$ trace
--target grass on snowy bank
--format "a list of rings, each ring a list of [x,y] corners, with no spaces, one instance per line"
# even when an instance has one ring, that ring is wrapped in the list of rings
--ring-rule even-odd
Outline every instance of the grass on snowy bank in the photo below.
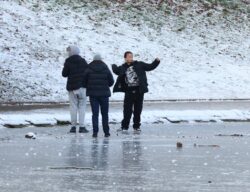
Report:
[[[233,23],[236,22],[243,22],[250,17],[250,0],[194,0],[196,1],[186,0],[173,1],[171,0],[156,1],[148,0],[149,1],[141,0],[134,1],[108,0],[93,0],[89,1],[77,0],[58,0],[46,1],[46,3],[35,0],[19,1],[22,4],[32,3],[34,10],[38,11],[44,8],[49,11],[53,11],[58,8],[65,9],[65,6],[71,8],[72,10],[80,13],[89,15],[89,19],[96,23],[96,25],[100,25],[100,22],[104,22],[112,17],[112,18],[121,19],[133,26],[143,28],[144,23],[150,27],[159,30],[166,24],[170,16],[175,18],[173,22],[189,22],[191,18],[199,17],[208,18],[216,15],[218,20],[228,20]]]

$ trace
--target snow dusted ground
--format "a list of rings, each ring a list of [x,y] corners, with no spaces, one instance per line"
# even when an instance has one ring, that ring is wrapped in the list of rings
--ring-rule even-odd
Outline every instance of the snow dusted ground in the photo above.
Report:
[[[233,109],[231,110],[168,110],[145,110],[142,115],[143,127],[147,124],[158,124],[181,123],[208,123],[215,122],[219,123],[226,122],[250,122],[250,110],[245,110]],[[19,128],[29,126],[37,126],[41,127],[65,124],[69,124],[70,120],[69,112],[64,110],[31,110],[31,111],[4,113],[0,113],[0,128],[7,127],[11,128],[15,127]],[[119,124],[122,119],[122,111],[112,110],[109,115],[110,117],[110,122],[111,126],[114,124]],[[86,116],[86,123],[87,127],[92,127],[91,120],[92,115],[89,111]]]
[[[78,44],[82,50],[82,55],[90,62],[94,52],[100,52],[109,66],[114,63],[122,64],[124,51],[129,50],[134,51],[136,60],[142,60],[150,63],[156,57],[161,58],[162,62],[159,68],[149,74],[150,93],[146,95],[146,99],[172,99],[203,98],[207,99],[216,98],[249,98],[250,92],[250,78],[249,74],[250,68],[250,38],[249,34],[250,28],[249,13],[228,10],[219,5],[214,8],[207,9],[199,7],[201,1],[195,1],[188,6],[183,2],[182,7],[188,7],[179,15],[172,14],[164,15],[162,11],[147,4],[143,7],[138,4],[138,9],[131,8],[128,3],[122,6],[118,4],[109,3],[104,7],[94,1],[88,3],[76,5],[60,5],[52,1],[29,1],[1,0],[0,12],[0,101],[67,101],[67,95],[65,88],[66,80],[61,77],[61,72],[65,57],[65,47],[70,44]],[[122,94],[114,94],[112,100],[122,100]],[[249,8],[249,3],[244,6]]]

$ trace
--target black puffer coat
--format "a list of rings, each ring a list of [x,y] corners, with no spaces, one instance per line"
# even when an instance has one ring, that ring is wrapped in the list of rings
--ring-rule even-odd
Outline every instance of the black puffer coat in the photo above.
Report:
[[[68,91],[76,90],[82,87],[83,87],[83,85],[84,73],[88,66],[87,62],[81,56],[77,55],[74,55],[66,59],[62,73],[62,76],[68,78],[67,83],[67,87],[66,87]]]
[[[141,93],[145,93],[148,92],[148,85],[146,73],[148,71],[154,70],[159,64],[160,62],[159,60],[155,60],[152,64],[147,64],[143,62],[137,61],[133,61],[134,69],[138,77],[139,81],[139,89]],[[112,69],[115,74],[119,76],[118,77],[116,83],[114,87],[113,92],[126,92],[127,88],[127,84],[125,82],[125,74],[128,67],[128,64],[124,64],[118,67],[117,65],[112,65]]]
[[[84,77],[84,87],[88,88],[87,89],[87,96],[100,97],[110,97],[111,95],[110,87],[114,84],[114,81],[113,76],[111,72],[107,66],[104,62],[99,60],[95,60],[89,64],[88,68],[85,72]]]

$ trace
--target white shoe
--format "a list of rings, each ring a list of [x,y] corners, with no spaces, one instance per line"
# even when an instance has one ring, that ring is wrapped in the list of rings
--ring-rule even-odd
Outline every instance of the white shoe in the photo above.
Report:
[[[134,133],[137,134],[141,133],[141,129],[140,128],[138,129],[134,129]]]
[[[123,130],[124,129],[121,128],[117,129],[117,132],[122,132]]]
[[[122,132],[122,134],[129,134],[128,130],[123,129]]]

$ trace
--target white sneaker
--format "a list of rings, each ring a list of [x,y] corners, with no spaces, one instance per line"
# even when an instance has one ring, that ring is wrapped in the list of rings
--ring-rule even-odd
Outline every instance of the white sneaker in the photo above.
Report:
[[[128,130],[123,129],[122,132],[122,134],[129,134]]]
[[[122,132],[123,130],[124,129],[121,128],[117,129],[117,132]]]
[[[138,129],[134,129],[134,133],[137,134],[141,133],[141,129],[140,128]]]

